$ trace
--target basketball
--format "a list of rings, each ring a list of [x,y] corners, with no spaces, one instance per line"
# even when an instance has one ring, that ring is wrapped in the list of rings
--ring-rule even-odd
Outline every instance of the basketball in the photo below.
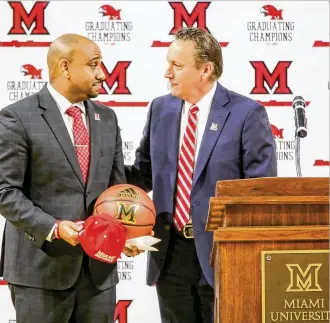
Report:
[[[127,239],[130,239],[142,236],[149,235],[152,230],[155,223],[156,212],[153,202],[144,190],[136,186],[128,184],[121,184],[110,187],[100,195],[95,204],[93,214],[100,214],[105,213],[116,218],[118,220],[124,225],[127,230]]]

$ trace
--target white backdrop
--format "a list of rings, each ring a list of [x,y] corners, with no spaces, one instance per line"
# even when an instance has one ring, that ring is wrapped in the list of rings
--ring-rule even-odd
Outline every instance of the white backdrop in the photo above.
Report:
[[[122,133],[126,164],[132,164],[134,157],[134,152],[141,138],[149,103],[154,97],[168,93],[167,83],[163,76],[165,69],[167,48],[172,39],[171,30],[185,26],[197,26],[208,29],[219,41],[223,47],[224,73],[220,82],[228,88],[262,102],[266,106],[277,145],[278,167],[279,176],[296,177],[294,154],[294,112],[291,106],[294,96],[301,95],[307,101],[308,136],[301,141],[301,164],[303,176],[329,176],[329,1],[214,1],[210,2],[122,1],[31,1],[13,2],[1,1],[0,6],[0,47],[1,52],[0,69],[1,108],[39,90],[48,78],[46,58],[49,43],[63,33],[79,33],[97,41],[103,53],[104,70],[108,75],[104,88],[104,93],[96,99],[114,108],[118,118]],[[154,287],[146,287],[145,282],[146,255],[132,259],[124,258],[119,262],[120,280],[118,287],[117,323],[160,322],[157,298]],[[0,287],[0,323],[14,322],[15,315],[6,285]],[[265,17],[261,12],[270,2],[272,6]],[[0,217],[0,237],[2,233],[4,220]],[[103,9],[107,14],[103,16],[101,6],[108,6]]]

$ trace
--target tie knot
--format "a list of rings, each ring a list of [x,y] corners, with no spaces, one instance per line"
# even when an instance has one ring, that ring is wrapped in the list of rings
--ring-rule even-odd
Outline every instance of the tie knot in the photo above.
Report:
[[[80,117],[82,112],[82,110],[77,106],[72,106],[66,110],[66,114],[67,114],[72,117],[74,118],[76,117]]]
[[[192,114],[196,114],[199,110],[199,109],[196,105],[192,105],[189,110],[189,113]]]

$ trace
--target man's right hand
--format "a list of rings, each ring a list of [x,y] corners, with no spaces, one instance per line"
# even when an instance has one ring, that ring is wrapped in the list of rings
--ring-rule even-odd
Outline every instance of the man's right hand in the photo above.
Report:
[[[71,221],[61,221],[59,224],[59,237],[64,240],[71,245],[74,246],[78,245],[80,243],[78,238],[78,234],[83,228],[82,224],[77,224]]]

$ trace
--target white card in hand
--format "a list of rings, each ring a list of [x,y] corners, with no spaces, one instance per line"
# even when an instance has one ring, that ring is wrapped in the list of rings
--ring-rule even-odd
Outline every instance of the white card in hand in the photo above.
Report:
[[[143,250],[153,251],[157,251],[159,250],[154,247],[152,247],[152,246],[162,240],[151,236],[143,236],[141,237],[135,238],[126,240],[125,246],[128,247],[132,246],[136,246],[138,249]]]

